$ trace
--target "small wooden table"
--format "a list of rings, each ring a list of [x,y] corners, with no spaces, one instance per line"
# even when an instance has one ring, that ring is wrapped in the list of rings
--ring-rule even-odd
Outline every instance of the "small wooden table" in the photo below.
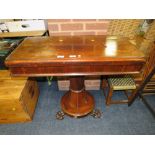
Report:
[[[140,51],[134,45],[130,43],[128,38],[120,38],[113,36],[93,36],[63,37],[30,37],[25,39],[8,57],[5,63],[9,67],[11,72],[13,76],[33,76],[31,77],[40,76],[70,76],[70,90],[62,97],[61,102],[61,107],[63,111],[67,114],[75,117],[84,116],[91,112],[94,108],[94,100],[92,95],[85,90],[84,85],[84,76],[89,75],[102,75],[135,74],[140,72],[145,62],[144,54]]]

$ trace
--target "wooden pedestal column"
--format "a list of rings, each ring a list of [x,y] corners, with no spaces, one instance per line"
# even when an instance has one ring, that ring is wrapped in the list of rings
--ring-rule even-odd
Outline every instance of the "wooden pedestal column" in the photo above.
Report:
[[[94,100],[92,95],[85,90],[84,83],[84,77],[82,76],[78,76],[76,77],[70,77],[70,90],[62,97],[61,102],[61,107],[63,112],[71,116],[76,117],[81,117],[86,115],[93,111],[94,107]]]

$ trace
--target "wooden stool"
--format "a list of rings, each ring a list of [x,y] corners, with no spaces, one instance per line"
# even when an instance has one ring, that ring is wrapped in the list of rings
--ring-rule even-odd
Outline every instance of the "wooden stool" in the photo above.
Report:
[[[128,96],[127,90],[136,90],[136,85],[132,77],[128,75],[123,76],[125,77],[117,77],[109,78],[107,79],[109,90],[107,95],[106,96],[105,89],[103,89],[104,94],[106,99],[106,105],[115,104],[124,103],[128,103],[129,99],[131,96],[132,95]],[[127,96],[127,100],[122,100],[112,101],[113,90],[114,91],[119,91],[122,90],[124,91],[126,96]]]

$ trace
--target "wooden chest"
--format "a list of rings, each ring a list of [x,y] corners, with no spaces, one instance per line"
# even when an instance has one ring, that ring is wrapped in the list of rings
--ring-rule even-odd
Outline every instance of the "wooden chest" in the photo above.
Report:
[[[22,78],[12,78],[9,74],[11,73],[8,71],[0,71],[0,123],[10,123],[23,122],[30,121],[32,120],[36,105],[39,94],[39,91],[37,83],[34,79]]]

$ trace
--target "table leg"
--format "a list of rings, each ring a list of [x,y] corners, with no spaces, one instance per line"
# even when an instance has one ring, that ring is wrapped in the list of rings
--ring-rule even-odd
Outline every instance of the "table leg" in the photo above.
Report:
[[[93,111],[94,107],[94,99],[92,95],[85,90],[84,83],[84,77],[82,76],[78,76],[76,77],[70,77],[70,90],[62,97],[61,102],[61,107],[63,112],[71,116],[76,117],[81,117],[86,115]]]

